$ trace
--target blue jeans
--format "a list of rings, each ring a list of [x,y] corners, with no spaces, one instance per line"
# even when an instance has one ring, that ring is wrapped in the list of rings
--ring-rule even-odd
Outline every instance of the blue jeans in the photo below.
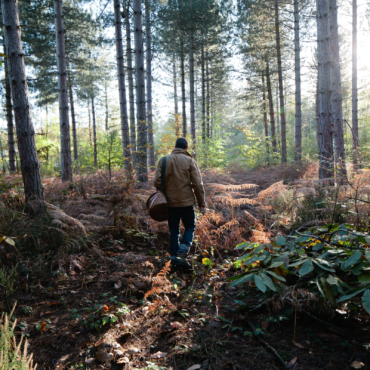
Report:
[[[188,254],[192,243],[195,229],[195,214],[193,205],[186,207],[168,207],[169,219],[168,221],[170,233],[170,255],[171,259],[176,259],[178,251],[179,252]],[[181,219],[186,230],[185,231],[181,240],[182,247],[180,251],[179,248],[180,223]]]

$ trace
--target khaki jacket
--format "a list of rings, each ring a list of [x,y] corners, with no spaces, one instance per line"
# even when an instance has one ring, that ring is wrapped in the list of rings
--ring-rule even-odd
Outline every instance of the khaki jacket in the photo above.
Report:
[[[196,204],[195,197],[200,207],[205,207],[205,194],[201,174],[196,162],[188,152],[183,149],[175,148],[170,155],[167,155],[165,185],[164,190],[168,203],[169,207],[181,207],[192,206]],[[158,191],[161,189],[162,158],[160,159],[157,168],[154,180],[154,185]]]

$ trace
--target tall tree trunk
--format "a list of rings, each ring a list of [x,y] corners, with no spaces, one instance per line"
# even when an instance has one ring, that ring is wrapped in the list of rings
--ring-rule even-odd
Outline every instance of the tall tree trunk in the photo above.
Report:
[[[109,130],[109,116],[108,101],[107,84],[106,80],[104,83],[105,93],[105,129],[107,133]]]
[[[280,30],[279,25],[280,27],[279,14],[279,5],[278,0],[275,0],[275,28],[276,36],[277,58],[278,70],[279,90],[280,106],[281,128],[281,147],[282,163],[287,163],[286,133],[286,120],[285,113],[284,94],[283,79],[282,64],[281,55],[280,34]]]
[[[76,161],[78,161],[78,153],[77,136],[77,132],[75,115],[74,106],[73,93],[71,80],[69,78],[69,94],[71,110],[72,130],[73,141],[74,159]]]
[[[316,122],[316,138],[318,146],[318,147],[320,146],[319,139],[319,121],[320,116],[319,109],[319,85],[318,76],[317,74],[316,89],[315,104]]]
[[[195,111],[194,88],[195,87],[194,80],[194,64],[193,35],[193,31],[194,30],[190,29],[189,34],[189,56],[190,78],[190,112],[191,128],[192,148],[194,157],[196,158],[196,139],[195,118]]]
[[[24,62],[24,55],[21,44],[21,30],[19,22],[18,13],[17,2],[13,0],[1,0],[2,19],[4,27],[5,48],[8,61],[8,67],[9,79],[13,101],[16,127],[18,138],[18,147],[21,163],[21,169],[24,186],[26,201],[33,200],[44,200],[44,194],[41,179],[39,162],[38,162],[34,128],[32,123],[28,90]]]
[[[294,27],[295,37],[294,41],[295,57],[295,161],[301,162],[302,157],[302,124],[301,101],[301,80],[300,57],[300,33],[299,0],[294,0]]]
[[[175,129],[176,137],[178,138],[180,137],[179,118],[178,104],[177,85],[177,78],[176,61],[175,54],[173,57],[173,76],[174,96],[174,101],[175,121]]]
[[[269,61],[267,55],[265,56],[266,66],[266,73],[267,87],[269,106],[270,122],[271,132],[271,136],[272,149],[276,154],[277,150],[276,137],[275,126],[274,107],[273,100],[271,83],[271,79],[269,65]]]
[[[329,7],[328,0],[317,0],[317,26],[318,48],[318,70],[319,92],[319,129],[318,134],[320,167],[319,170],[319,179],[332,178],[333,176],[333,144],[332,129],[330,119],[330,63],[331,63],[330,56],[329,13]]]
[[[134,23],[135,33],[134,32],[135,39],[135,62],[136,84],[136,94],[137,116],[138,138],[138,180],[141,182],[148,182],[147,150],[148,144],[145,105],[145,89],[144,60],[142,26],[142,17],[141,0],[133,0]]]
[[[122,37],[122,28],[121,19],[120,4],[120,0],[114,0],[115,29],[116,52],[117,64],[118,80],[119,90],[120,112],[121,123],[122,141],[124,161],[125,170],[127,171],[128,169],[131,156],[130,151],[129,144],[129,132],[127,112],[126,90],[125,83],[124,63],[124,59]]]
[[[207,124],[207,137],[209,140],[210,136],[210,82],[209,67],[209,63],[207,59],[206,64],[206,75],[207,93],[206,102],[207,114],[206,112],[207,118],[206,116]]]
[[[91,121],[91,117],[90,106],[90,102],[89,100],[91,99],[88,99],[88,111],[89,127],[89,142],[90,146],[92,142],[92,138]]]
[[[358,119],[358,96],[357,59],[357,0],[352,0],[353,15],[352,30],[352,123],[353,145],[353,163],[354,169],[356,172],[359,168],[359,142]]]
[[[71,154],[70,129],[68,111],[68,100],[66,68],[65,39],[63,21],[62,0],[54,0],[55,25],[56,33],[57,59],[58,81],[59,108],[61,143],[61,159],[62,181],[72,181],[72,165]]]
[[[155,155],[154,150],[153,127],[152,100],[152,60],[151,37],[151,32],[150,9],[150,4],[149,0],[145,0],[145,10],[146,32],[146,73],[147,81],[146,85],[147,95],[147,122],[148,130],[149,152],[149,164],[150,168],[155,168]]]
[[[281,141],[280,122],[280,118],[279,111],[280,113],[279,106],[279,87],[278,82],[277,80],[276,88],[276,92],[275,96],[276,100],[276,110],[277,114],[276,119],[276,133],[277,147],[280,152],[281,149]]]
[[[269,144],[269,135],[267,117],[266,101],[266,97],[265,90],[266,90],[265,83],[264,72],[262,72],[262,83],[263,111],[264,128],[265,134],[266,150],[267,158],[267,162],[269,165],[270,161]]]
[[[202,143],[205,144],[206,138],[206,95],[205,72],[205,60],[204,45],[202,42],[201,58],[201,62],[202,82],[201,86],[202,88]]]
[[[335,156],[336,167],[338,168],[338,174],[341,179],[340,183],[343,183],[343,181],[346,176],[345,151],[344,143],[343,126],[341,79],[339,45],[338,25],[337,4],[337,0],[329,0],[330,37],[331,67],[331,92],[330,96],[331,100],[331,104],[330,108],[331,112],[331,123],[334,123],[334,134]]]
[[[93,139],[94,157],[94,166],[97,167],[97,143],[96,130],[96,126],[95,111],[94,98],[92,98],[91,101],[92,116],[93,130]]]
[[[8,67],[7,58],[4,58],[5,83],[5,87],[6,109],[7,125],[8,131],[8,142],[9,164],[9,168],[10,172],[16,172],[16,164],[15,157],[16,153],[15,148],[15,141],[13,121],[13,110],[11,93],[11,89],[9,80]],[[6,54],[5,39],[3,37],[4,54]]]
[[[186,100],[185,79],[185,73],[184,58],[185,60],[184,51],[184,46],[182,38],[181,41],[181,81],[182,101],[182,115],[183,137],[186,138],[187,134],[187,130],[186,111]]]
[[[129,12],[129,8],[130,0],[124,0],[125,27],[126,29],[126,44],[127,66],[127,70],[129,90],[130,119],[130,142],[131,150],[133,154],[134,163],[137,164],[137,148],[136,135],[135,112],[134,87],[133,76],[132,58],[131,37],[131,33]]]

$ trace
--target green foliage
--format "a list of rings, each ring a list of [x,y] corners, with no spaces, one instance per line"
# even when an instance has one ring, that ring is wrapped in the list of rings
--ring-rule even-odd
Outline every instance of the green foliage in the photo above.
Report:
[[[362,294],[362,304],[366,311],[370,313],[370,250],[368,250],[370,239],[366,234],[351,230],[347,226],[343,225],[329,225],[325,228],[313,228],[303,234],[297,231],[286,237],[281,236],[271,245],[243,243],[236,248],[243,249],[248,252],[238,259],[242,262],[243,273],[229,279],[232,287],[246,282],[254,282],[257,289],[264,293],[281,292],[290,285],[297,285],[301,288],[306,289],[333,305],[346,301],[356,302],[355,297]]]

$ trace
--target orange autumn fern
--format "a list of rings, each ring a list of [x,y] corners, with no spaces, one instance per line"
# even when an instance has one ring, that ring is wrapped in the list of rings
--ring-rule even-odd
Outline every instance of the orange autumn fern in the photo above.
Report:
[[[149,291],[145,293],[144,298],[147,298],[148,296],[156,294],[157,295],[163,293],[168,293],[172,288],[172,286],[170,282],[166,277],[166,276],[170,271],[170,267],[171,261],[168,261],[159,273],[153,278],[153,282],[152,287]]]

